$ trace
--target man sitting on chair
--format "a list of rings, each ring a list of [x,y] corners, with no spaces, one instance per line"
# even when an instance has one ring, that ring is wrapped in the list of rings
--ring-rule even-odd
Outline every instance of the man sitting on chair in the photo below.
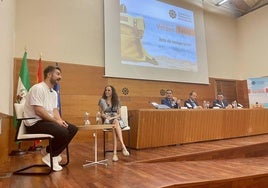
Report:
[[[214,107],[218,108],[222,108],[226,109],[224,108],[229,109],[233,107],[229,104],[228,103],[224,98],[223,94],[219,92],[217,95],[217,99],[213,101],[213,107],[216,108]]]
[[[53,170],[58,171],[62,170],[62,166],[58,164],[61,160],[61,153],[68,145],[77,132],[78,128],[71,124],[64,121],[61,117],[58,110],[57,105],[57,92],[53,89],[54,85],[58,84],[61,79],[61,70],[59,67],[49,66],[44,70],[44,81],[40,83],[34,85],[29,91],[28,95],[26,96],[26,100],[24,108],[24,117],[34,117],[34,119],[25,120],[26,129],[28,133],[32,133],[49,134],[53,136],[52,143],[52,153],[48,153],[49,151],[47,146],[44,153],[45,155],[42,159],[43,162],[49,166],[50,166],[50,155],[52,155],[53,163]]]
[[[163,104],[169,106],[171,108],[178,108],[182,107],[180,105],[180,99],[178,99],[175,97],[173,97],[173,91],[171,89],[167,89],[166,92],[166,97],[161,100],[161,104]]]
[[[189,100],[188,98],[184,103],[184,106],[188,108],[189,109],[202,109],[201,105],[200,107],[197,101],[197,93],[195,91],[191,91],[193,92],[190,92],[189,96]]]

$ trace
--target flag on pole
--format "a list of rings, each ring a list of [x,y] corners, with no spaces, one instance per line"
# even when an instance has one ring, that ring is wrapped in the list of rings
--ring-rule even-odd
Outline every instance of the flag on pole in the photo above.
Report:
[[[38,66],[37,79],[37,83],[39,83],[43,81],[42,70],[42,64],[41,57],[40,57],[38,62]]]
[[[57,105],[59,112],[60,116],[61,114],[61,107],[60,94],[60,85],[58,84],[57,83],[54,87],[54,89],[57,93],[58,97],[57,95],[58,100],[56,101],[58,101]]]
[[[42,70],[42,61],[40,56],[38,63],[37,77],[36,82],[37,83],[39,83],[43,81]],[[37,145],[42,141],[40,140],[35,140],[33,146],[32,146],[28,149],[32,151],[37,149],[35,148],[39,148],[38,147]]]
[[[57,92],[57,97],[58,101],[57,99],[57,105],[59,112],[60,116],[61,114],[61,107],[60,92],[60,84],[56,84],[53,89]],[[58,67],[58,63],[56,63],[56,67]]]
[[[21,66],[20,71],[17,88],[16,101],[16,103],[20,103],[23,104],[25,103],[25,99],[28,92],[30,88],[30,80],[28,67],[27,60],[27,53],[25,50],[23,57]],[[17,125],[17,119],[15,113],[14,114],[14,119],[13,124],[15,128]]]
[[[20,72],[18,81],[17,92],[17,102],[22,104],[25,103],[25,98],[30,88],[30,80],[28,67],[27,60],[27,52],[25,52],[23,56]]]

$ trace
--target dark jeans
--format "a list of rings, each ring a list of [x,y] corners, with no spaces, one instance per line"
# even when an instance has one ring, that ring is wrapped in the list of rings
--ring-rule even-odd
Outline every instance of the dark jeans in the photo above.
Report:
[[[76,126],[71,124],[67,122],[65,122],[69,124],[68,128],[65,128],[53,122],[41,120],[31,126],[26,126],[27,133],[32,134],[49,134],[55,137],[52,140],[51,147],[52,145],[52,157],[57,156],[66,148],[72,139],[75,135],[77,133],[78,129]],[[47,145],[46,150],[48,152],[49,152],[48,147]]]

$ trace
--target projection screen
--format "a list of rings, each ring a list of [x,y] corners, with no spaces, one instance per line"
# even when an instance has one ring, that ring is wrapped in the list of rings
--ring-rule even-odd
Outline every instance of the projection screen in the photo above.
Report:
[[[208,73],[205,36],[203,15],[202,2],[200,1],[199,5],[186,3],[186,1],[170,1],[146,0],[142,1],[132,0],[104,0],[105,46],[105,76],[110,77],[167,81],[208,84]]]

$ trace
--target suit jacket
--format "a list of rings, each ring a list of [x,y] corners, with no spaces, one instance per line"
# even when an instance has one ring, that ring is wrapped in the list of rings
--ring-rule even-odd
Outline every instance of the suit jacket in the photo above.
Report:
[[[169,106],[171,108],[178,108],[178,104],[172,99],[170,99],[166,97],[167,98],[163,98],[161,101],[161,105],[162,104]]]
[[[222,102],[217,99],[213,101],[213,107],[226,108],[228,106],[228,102],[225,100],[222,101]]]
[[[184,102],[184,106],[188,108],[193,109],[197,107],[198,106],[199,106],[197,101],[194,101],[190,99],[188,99]]]

